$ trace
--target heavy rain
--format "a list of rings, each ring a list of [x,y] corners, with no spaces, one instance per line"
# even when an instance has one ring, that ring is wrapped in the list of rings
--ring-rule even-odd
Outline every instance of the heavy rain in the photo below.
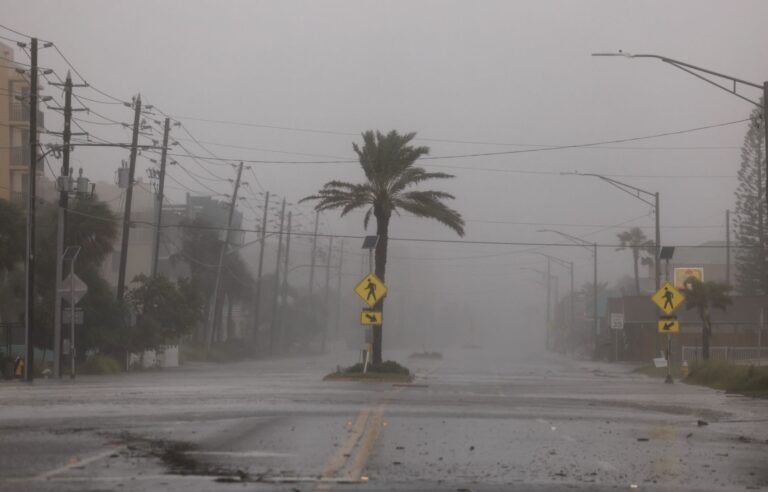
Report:
[[[171,0],[105,1],[0,0],[0,491],[412,490],[485,491],[635,490],[690,491],[768,490],[768,162],[767,3],[758,0],[538,1]]]

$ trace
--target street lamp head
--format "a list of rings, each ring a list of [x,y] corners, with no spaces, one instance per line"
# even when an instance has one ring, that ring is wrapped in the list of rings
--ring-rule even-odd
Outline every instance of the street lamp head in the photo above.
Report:
[[[632,58],[635,56],[630,53],[622,51],[624,50],[620,50],[617,52],[600,52],[592,53],[591,56],[596,57],[621,57]]]

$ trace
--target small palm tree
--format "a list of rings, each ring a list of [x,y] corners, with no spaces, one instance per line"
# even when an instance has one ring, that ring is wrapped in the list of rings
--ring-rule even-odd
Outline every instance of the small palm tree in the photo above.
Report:
[[[341,209],[342,217],[354,209],[365,208],[364,227],[368,226],[371,216],[376,218],[376,232],[379,238],[375,252],[375,274],[384,282],[386,268],[389,224],[392,214],[402,210],[419,217],[434,219],[452,229],[460,236],[464,236],[464,222],[460,214],[446,205],[443,200],[455,198],[450,194],[438,191],[409,190],[412,186],[430,179],[447,179],[455,176],[437,172],[428,172],[423,168],[415,166],[416,161],[430,151],[428,147],[417,147],[410,145],[416,134],[412,133],[401,134],[393,130],[386,134],[376,131],[367,131],[362,134],[363,145],[352,144],[366,178],[363,183],[353,183],[341,181],[332,181],[325,184],[316,195],[308,196],[300,201],[316,200],[315,210]],[[382,359],[382,326],[373,326],[373,363],[380,363]],[[383,310],[383,298],[374,306],[378,310]]]
[[[725,311],[727,306],[733,303],[729,294],[733,287],[724,283],[709,281],[703,282],[694,277],[690,277],[684,282],[685,288],[683,291],[686,301],[686,309],[689,310],[696,308],[702,321],[702,357],[704,361],[709,359],[710,338],[712,333],[710,312],[710,308],[716,308]]]
[[[639,227],[633,227],[616,235],[620,241],[620,246],[615,250],[619,251],[627,249],[631,250],[633,258],[633,263],[636,295],[640,295],[639,266],[641,263],[645,265],[652,265],[655,257],[655,244],[653,240],[649,240]]]

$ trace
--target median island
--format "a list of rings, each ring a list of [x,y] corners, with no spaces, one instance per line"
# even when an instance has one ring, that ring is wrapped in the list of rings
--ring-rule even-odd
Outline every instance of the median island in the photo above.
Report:
[[[324,380],[370,381],[375,382],[395,382],[400,383],[413,381],[413,376],[409,369],[394,361],[389,360],[378,364],[369,364],[364,373],[364,368],[363,363],[357,363],[346,368],[337,367],[337,370],[325,376]]]

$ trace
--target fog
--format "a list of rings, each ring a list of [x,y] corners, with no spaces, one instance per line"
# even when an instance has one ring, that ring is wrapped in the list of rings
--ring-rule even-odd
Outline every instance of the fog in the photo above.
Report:
[[[630,2],[600,1],[426,1],[410,2],[336,1],[132,1],[0,1],[1,23],[56,43],[83,78],[100,90],[127,101],[136,94],[183,124],[200,143],[177,127],[171,136],[196,155],[248,161],[243,194],[244,227],[254,229],[260,222],[261,190],[287,199],[295,216],[295,232],[312,233],[313,205],[297,202],[331,180],[362,181],[363,173],[356,163],[300,163],[304,161],[355,160],[352,145],[364,130],[417,132],[416,144],[430,146],[432,157],[457,156],[422,161],[427,170],[454,173],[455,179],[424,183],[421,188],[447,191],[457,198],[450,204],[467,220],[464,239],[438,223],[396,214],[391,223],[384,349],[506,344],[511,346],[544,349],[546,292],[540,271],[547,268],[543,252],[574,263],[576,288],[592,280],[592,253],[542,229],[556,229],[599,244],[599,281],[612,284],[633,271],[629,251],[616,251],[616,233],[635,225],[653,238],[652,208],[597,179],[561,174],[565,172],[600,173],[661,194],[662,245],[692,245],[725,238],[724,211],[732,206],[745,123],[650,139],[545,151],[541,148],[629,139],[744,120],[754,106],[656,60],[590,57],[590,53],[606,51],[657,53],[760,83],[768,71],[765,1],[664,1]],[[364,231],[362,211],[342,217],[331,211],[322,213],[319,245],[326,248],[327,236],[345,237],[342,334],[354,345],[360,303],[351,290],[368,268],[361,237],[375,232],[373,223]],[[234,166],[176,155],[178,163],[202,178],[195,178],[171,165],[167,190],[169,202],[182,203],[186,194],[231,194]],[[93,180],[110,182],[128,150],[77,148],[72,162]],[[90,114],[79,114],[82,126],[98,138],[128,143],[131,130]],[[132,111],[119,104],[89,103],[91,109],[118,122],[131,122]],[[291,246],[291,267],[309,263],[310,237],[297,236]],[[64,75],[69,67],[50,49],[41,51],[40,64]],[[568,272],[554,265],[560,298],[568,293]],[[136,176],[146,176],[154,157],[145,152],[138,160]],[[276,241],[268,242],[265,273],[273,271]],[[259,249],[253,245],[242,252],[254,273]],[[306,286],[307,269],[296,269],[289,281]],[[62,118],[49,111],[46,127],[59,131]],[[90,89],[77,89],[78,94],[101,102],[106,97]],[[43,93],[58,95],[58,90],[44,83]],[[201,165],[222,179],[209,179]],[[315,282],[325,282],[321,268]],[[509,151],[521,153],[473,156]]]

